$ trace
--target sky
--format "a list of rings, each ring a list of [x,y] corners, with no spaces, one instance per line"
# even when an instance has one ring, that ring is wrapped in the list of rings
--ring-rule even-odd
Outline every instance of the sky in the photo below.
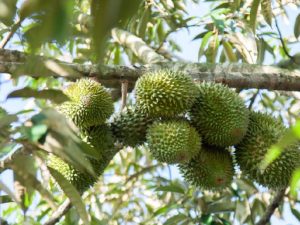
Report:
[[[198,62],[198,50],[201,43],[201,40],[192,41],[193,37],[194,37],[202,31],[197,28],[190,28],[189,31],[184,30],[177,32],[170,36],[175,41],[181,46],[182,52],[177,54],[180,57],[187,61],[194,62]],[[9,113],[15,113],[25,108],[30,108],[32,105],[32,101],[27,99],[27,101],[20,99],[6,99],[7,95],[14,90],[21,89],[25,84],[21,81],[18,85],[13,85],[10,81],[6,80],[10,77],[6,74],[0,74],[0,106],[1,106],[8,110]],[[288,14],[292,22],[289,24],[287,24],[281,19],[278,20],[281,31],[283,36],[289,36],[293,34],[293,27],[291,24],[293,24],[296,17],[300,12],[296,10],[289,10]],[[292,225],[300,224],[296,219],[289,211],[285,205],[284,212],[285,221],[278,219],[274,216],[273,216],[271,221],[273,225],[285,225],[294,224]],[[188,5],[187,11],[189,15],[199,16],[199,14],[203,15],[203,12],[209,12],[209,4],[202,4],[204,3],[196,4],[192,3]],[[13,180],[11,171],[7,171],[0,174],[0,179],[6,183],[13,190]],[[300,43],[294,46],[291,50],[291,55],[299,51],[300,47]],[[172,177],[179,177],[180,175],[178,173],[177,168],[172,166]],[[271,64],[273,60],[270,55],[266,57],[266,64]],[[271,28],[276,32],[275,25]],[[1,207],[0,210],[1,213]]]

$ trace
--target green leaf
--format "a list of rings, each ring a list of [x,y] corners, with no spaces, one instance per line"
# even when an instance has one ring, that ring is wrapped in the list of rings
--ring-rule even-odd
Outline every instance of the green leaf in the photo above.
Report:
[[[155,191],[173,192],[176,193],[184,194],[185,192],[185,191],[182,187],[177,184],[179,183],[173,183],[167,186],[161,186],[156,188]]]
[[[20,204],[20,202],[13,192],[11,191],[9,187],[7,187],[7,186],[4,182],[3,183],[1,179],[0,181],[0,190],[2,190],[7,194],[8,194],[9,197],[15,202],[19,204]]]
[[[294,28],[294,34],[297,39],[300,35],[300,15],[299,13],[295,21]]]
[[[1,195],[0,198],[0,205],[5,203],[9,203],[14,202],[12,198],[8,195]]]
[[[12,114],[10,115],[6,115],[1,117],[0,120],[0,128],[2,128],[8,126],[13,122],[17,121],[18,117],[16,115]]]
[[[251,7],[250,14],[250,26],[252,29],[253,33],[257,32],[256,31],[256,26],[257,14],[260,3],[261,0],[254,0]]]
[[[206,213],[219,213],[234,212],[236,208],[236,203],[234,202],[230,199],[225,197],[225,198],[222,199],[218,201],[214,202],[208,204],[207,207]]]
[[[272,11],[272,7],[271,2],[272,4],[271,0],[261,0],[261,11],[263,15],[264,18],[269,25],[272,26],[272,17],[273,19]]]
[[[233,49],[230,43],[224,40],[222,40],[222,44],[224,48],[226,55],[230,62],[237,62],[237,57],[235,53],[234,54]]]
[[[299,222],[300,220],[300,213],[297,209],[293,208],[291,208],[291,211],[293,214],[298,220]]]
[[[205,53],[207,60],[207,62],[211,63],[215,63],[216,62],[216,58],[218,51],[219,44],[218,33],[215,33],[213,38],[210,42],[208,48],[207,48]]]
[[[65,179],[64,176],[54,169],[53,169],[49,167],[48,168],[51,174],[57,182],[61,188],[70,200],[72,204],[73,204],[77,211],[84,224],[90,224],[90,222],[88,218],[88,215],[83,202],[79,193],[74,186]]]
[[[300,168],[299,168],[295,170],[292,176],[290,188],[292,190],[290,191],[292,196],[296,197],[297,195],[297,188],[300,188]]]
[[[0,21],[6,25],[9,26],[13,24],[14,22],[14,18],[16,13],[17,7],[16,8],[17,0],[0,0]]]
[[[44,200],[46,200],[51,207],[51,208],[55,209],[56,207],[55,201],[52,195],[48,190],[44,188],[40,181],[35,177],[35,170],[34,165],[35,163],[32,156],[22,155],[24,154],[20,154],[15,157],[11,166],[17,176],[17,179],[26,187],[31,187],[39,192]]]
[[[69,99],[62,91],[58,90],[52,90],[54,89],[48,90],[36,90],[26,87],[22,89],[21,89],[11,92],[8,96],[8,98],[21,97],[26,98],[33,97],[39,99],[48,99],[54,102],[55,103],[60,104],[64,102],[69,100]]]
[[[204,53],[205,48],[209,40],[213,33],[212,31],[208,32],[204,35],[204,36],[201,43],[198,54],[198,61]]]
[[[163,222],[163,225],[169,225],[180,224],[178,223],[182,222],[188,218],[187,216],[181,213],[180,213],[176,215],[171,217],[168,219],[167,220],[164,224]]]

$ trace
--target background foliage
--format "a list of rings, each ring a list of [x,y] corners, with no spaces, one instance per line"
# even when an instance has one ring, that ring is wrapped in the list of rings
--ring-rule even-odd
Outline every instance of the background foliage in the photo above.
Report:
[[[82,198],[61,176],[50,171],[53,177],[64,187],[65,195],[60,191],[50,178],[49,172],[46,168],[44,161],[48,151],[56,151],[62,157],[70,159],[79,169],[90,165],[82,165],[80,158],[89,149],[77,136],[72,126],[51,108],[66,99],[61,90],[71,80],[64,78],[44,77],[42,71],[38,78],[30,76],[31,67],[39,67],[42,63],[34,54],[74,63],[118,65],[141,65],[148,61],[135,51],[138,40],[126,44],[120,37],[125,30],[140,38],[165,61],[181,61],[185,46],[180,43],[185,39],[197,44],[199,62],[215,63],[242,62],[252,64],[275,64],[281,67],[299,70],[300,52],[294,51],[299,47],[300,25],[300,1],[276,0],[236,0],[232,1],[164,0],[64,0],[0,0],[0,48],[19,50],[29,54],[26,58],[26,70],[28,74],[1,74],[0,86],[3,92],[13,84],[24,89],[11,93],[8,97],[24,97],[16,113],[5,101],[0,104],[7,108],[10,114],[0,118],[1,137],[0,154],[2,163],[17,151],[23,150],[9,164],[9,171],[4,167],[0,168],[1,177],[0,184],[0,222],[12,224],[43,224],[68,197],[74,206],[63,218],[59,224],[87,224],[88,216],[93,224],[253,224],[261,218],[274,193],[256,185],[238,174],[235,181],[230,188],[219,193],[202,191],[185,183],[179,174],[177,168],[156,162],[145,147],[123,149],[116,155],[95,186],[83,194]],[[250,108],[270,113],[281,118],[287,126],[293,126],[288,138],[300,137],[299,113],[300,109],[300,95],[296,92],[285,92],[249,89],[251,90],[237,90]],[[274,217],[286,219],[293,215],[293,223],[300,219],[299,200],[297,193],[293,195],[288,192]],[[278,24],[283,24],[283,20],[293,27],[293,34],[285,35],[284,30],[280,32]],[[120,109],[120,94],[118,90],[111,89],[115,99],[116,114]],[[292,192],[295,192],[300,171],[298,171],[292,184]],[[191,16],[190,9],[199,5],[202,10]],[[46,145],[41,146],[39,140],[46,135]],[[55,64],[49,64],[45,65],[56,71]],[[128,104],[135,100],[129,93]],[[116,27],[120,29],[112,35],[111,30]],[[14,182],[10,181],[13,173]]]

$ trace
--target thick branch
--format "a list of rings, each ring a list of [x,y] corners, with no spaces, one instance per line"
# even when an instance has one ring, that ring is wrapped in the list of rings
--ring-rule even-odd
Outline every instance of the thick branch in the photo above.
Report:
[[[276,209],[280,204],[283,200],[283,199],[286,189],[280,189],[276,194],[273,200],[269,206],[267,208],[265,213],[261,219],[255,224],[258,225],[267,225],[265,224],[269,223],[271,217]]]
[[[129,90],[133,88],[136,80],[145,72],[160,69],[169,69],[184,72],[192,77],[196,82],[207,81],[212,81],[226,84],[231,87],[242,89],[252,88],[273,90],[300,91],[300,70],[289,70],[280,68],[273,66],[267,66],[244,64],[217,64],[195,63],[171,62],[164,62],[137,67],[121,66],[93,65],[87,65],[72,63],[61,62],[43,57],[39,56],[30,56],[22,52],[9,50],[0,49],[0,73],[8,73],[14,75],[27,75],[35,77],[43,77],[47,76],[64,77],[71,79],[82,77],[93,77],[106,86],[110,88],[120,88],[122,81],[127,80]]]

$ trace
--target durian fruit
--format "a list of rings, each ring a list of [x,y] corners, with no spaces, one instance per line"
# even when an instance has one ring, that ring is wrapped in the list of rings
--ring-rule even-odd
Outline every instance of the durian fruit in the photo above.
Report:
[[[120,113],[120,114],[115,117],[113,122],[112,123],[112,127],[113,133],[119,141],[125,145],[125,146],[129,146],[133,147],[142,144],[146,141],[146,131],[148,127],[153,121],[153,119],[149,117],[144,113],[138,110],[137,107],[129,107],[125,109]]]
[[[175,72],[168,70],[160,70],[153,72],[148,72],[138,79],[135,89],[136,89],[136,94],[137,104],[143,112],[153,117],[172,117],[179,114],[186,112],[192,105],[198,93],[197,88],[190,77],[181,72]]]
[[[74,83],[69,86],[64,92],[70,99],[70,101],[67,101],[58,107],[59,111],[71,118],[76,125],[80,128],[85,128],[96,125],[103,124],[110,116],[113,112],[114,108],[112,99],[110,95],[101,84],[93,80],[84,78],[86,79],[81,79]]]
[[[191,184],[199,187],[206,190],[211,190],[216,191],[221,190],[227,187],[231,184],[234,174],[234,170],[233,161],[228,149],[225,149],[213,146],[202,145],[202,147],[198,154],[194,157],[187,163],[179,164],[180,171],[183,175],[184,179]]]
[[[87,143],[91,145],[93,147],[99,152],[103,159],[107,160],[111,160],[116,153],[117,151],[114,145],[115,140],[110,126],[106,124],[90,127],[81,131],[83,140]]]
[[[147,141],[149,148],[153,155],[157,160],[161,162],[165,162],[170,164],[187,162],[198,153],[201,147],[201,139],[196,130],[187,121],[181,120],[169,120],[171,121],[154,122],[149,128],[147,132]]]
[[[47,165],[52,168],[56,170],[62,174],[81,194],[83,192],[97,181],[96,180],[92,175],[83,173],[76,169],[71,165],[70,165],[64,161],[60,158],[54,155],[50,155],[48,158]]]
[[[288,146],[282,151],[281,155],[268,165],[264,171],[261,166],[270,147],[278,142],[278,141],[283,135],[286,129],[280,121],[275,119],[270,115],[257,112],[250,112],[250,119],[247,133],[244,138],[236,147],[236,160],[240,167],[243,173],[263,186],[274,189],[285,187],[289,184],[290,179],[293,172],[296,167],[300,166],[300,150],[299,145],[295,144]]]
[[[116,148],[114,146],[114,139],[110,127],[106,124],[102,124],[102,125],[90,127],[82,130],[81,135],[84,141],[89,144],[97,151],[101,154],[99,159],[89,158],[82,159],[85,160],[89,160],[95,173],[97,177],[101,175],[111,160],[117,152]],[[94,184],[98,179],[89,174],[81,172],[58,157],[51,154],[48,161],[48,165],[59,172],[78,189],[81,193]]]
[[[231,89],[221,84],[208,82],[205,82],[198,85],[199,94],[190,111],[190,117],[193,125],[198,131],[202,137],[204,142],[211,145],[222,147],[232,146],[242,140],[247,130],[249,113],[242,99]]]

